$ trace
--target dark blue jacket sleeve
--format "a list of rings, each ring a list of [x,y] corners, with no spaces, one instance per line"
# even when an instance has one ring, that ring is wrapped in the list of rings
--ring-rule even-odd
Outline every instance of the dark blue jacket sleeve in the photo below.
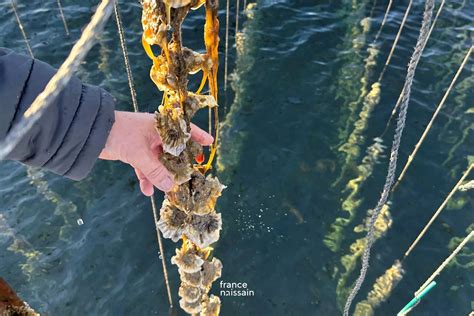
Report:
[[[74,76],[71,81],[44,113],[39,121],[14,149],[9,155],[7,159],[15,160],[31,166],[41,167],[75,180],[83,179],[89,173],[105,144],[109,133],[114,121],[114,102],[110,94],[98,87],[84,84]],[[57,70],[41,61],[17,54],[10,50],[0,48],[0,139],[4,139],[11,129],[20,119],[39,93],[43,91],[48,82]]]

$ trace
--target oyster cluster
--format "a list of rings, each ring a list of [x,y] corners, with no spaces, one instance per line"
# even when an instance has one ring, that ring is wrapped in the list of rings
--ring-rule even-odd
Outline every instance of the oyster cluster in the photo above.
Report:
[[[217,119],[217,72],[218,62],[217,53],[218,37],[217,0],[142,0],[142,21],[143,31],[142,44],[147,54],[153,62],[150,72],[150,77],[160,91],[163,91],[163,101],[155,114],[156,128],[162,141],[163,152],[160,156],[160,161],[174,176],[176,185],[165,197],[160,212],[160,218],[157,224],[164,237],[177,242],[182,239],[184,243],[170,262],[178,266],[181,283],[179,290],[181,308],[189,314],[218,315],[220,310],[220,298],[209,294],[213,282],[221,276],[222,262],[216,258],[209,259],[212,248],[209,246],[219,240],[222,223],[221,214],[216,212],[215,207],[217,200],[225,186],[215,177],[205,174],[211,165],[214,152],[211,153],[210,160],[206,165],[201,165],[204,161],[203,148],[191,138],[191,120],[197,111],[203,108],[213,109]],[[197,9],[204,4],[206,9],[205,41],[206,53],[198,53],[182,45],[181,25],[189,11]],[[188,75],[197,73],[203,71],[203,78],[199,90],[195,93],[187,91]],[[210,95],[199,94],[207,80],[209,83]],[[161,53],[156,57],[152,47],[157,44],[161,49]],[[216,144],[211,148],[215,150]]]
[[[181,249],[176,249],[176,255],[172,257],[171,262],[178,266],[180,278],[182,282],[180,286],[178,294],[180,297],[180,305],[183,310],[190,314],[199,314],[204,316],[218,315],[220,310],[220,299],[213,295],[208,295],[214,281],[221,277],[222,265],[221,261],[216,258],[209,260],[209,256],[212,249],[211,247],[201,248],[197,246],[189,240],[185,238]]]

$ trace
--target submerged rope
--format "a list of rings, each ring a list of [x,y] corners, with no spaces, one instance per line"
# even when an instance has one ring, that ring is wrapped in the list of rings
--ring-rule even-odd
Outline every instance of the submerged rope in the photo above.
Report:
[[[406,10],[400,26],[395,39],[393,43],[389,54],[385,63],[384,67],[381,72],[377,81],[379,82],[381,81],[388,66],[390,62],[401,35],[402,31],[403,30],[408,16],[412,6],[413,0],[410,0],[408,6]]]
[[[373,42],[377,42],[378,39],[385,24],[388,17],[389,12],[390,12],[393,1],[394,0],[390,0],[387,6],[382,22],[377,32]]]
[[[70,36],[70,34],[66,19],[64,14],[63,9],[61,2],[61,0],[57,0],[57,3],[60,14],[65,30],[67,36]]]
[[[133,76],[130,65],[128,51],[127,49],[124,31],[118,0],[114,0],[114,9],[117,25],[121,48],[124,60],[125,67],[126,69],[129,87],[132,100],[133,106],[135,112],[139,112],[139,110]],[[157,224],[159,220],[158,212],[155,201],[154,196],[150,196],[150,200],[152,208],[156,232],[162,264],[163,271],[168,297],[170,307],[173,307],[173,303],[169,280],[164,249],[160,232]]]
[[[368,231],[366,237],[367,242],[362,257],[362,265],[359,276],[354,286],[349,295],[344,308],[344,316],[348,316],[350,308],[354,299],[363,283],[368,269],[371,249],[374,242],[374,237],[375,223],[383,207],[387,202],[395,177],[398,155],[401,139],[405,125],[412,84],[417,66],[422,54],[427,39],[433,13],[434,4],[434,0],[426,0],[422,23],[418,39],[408,67],[407,73],[404,86],[404,93],[402,100],[399,116],[397,121],[397,125],[392,145],[389,164],[385,183],[379,200],[368,223]]]
[[[228,50],[229,26],[230,6],[230,0],[226,0],[226,20],[225,39],[225,52],[224,71],[224,91],[227,91],[228,71]]]
[[[451,198],[458,189],[474,167],[474,164],[470,164],[470,165],[463,175],[457,183],[453,188],[445,199],[435,212],[429,221],[425,226],[405,253],[403,259],[405,259],[411,252],[424,235],[434,221],[443,210],[446,205]]]
[[[27,36],[22,23],[19,16],[16,6],[16,2],[15,0],[11,0],[11,4],[16,20],[22,35],[28,51],[32,59],[33,57],[34,59],[34,55],[33,53]]]
[[[239,10],[240,0],[236,0],[236,20],[235,24],[236,22],[235,31],[235,35],[236,37],[238,32],[239,26],[239,12],[240,14]]]
[[[451,82],[442,99],[438,105],[423,133],[410,155],[408,157],[407,161],[394,186],[392,192],[396,189],[400,183],[418,151],[431,128],[435,119],[438,115],[444,104],[459,76],[468,60],[473,49],[473,45],[469,49],[460,66]]]
[[[112,12],[112,7],[114,0],[102,0],[90,22],[84,30],[80,38],[73,47],[69,55],[56,73],[51,79],[43,91],[38,95],[29,108],[24,114],[19,123],[15,124],[4,140],[0,142],[0,160],[6,159],[6,157],[20,141],[23,136],[27,134],[45,111],[61,92],[68,83],[73,75],[77,70],[102,31]]]
[[[470,239],[474,237],[474,231],[471,231],[457,247],[450,255],[450,256],[443,261],[443,262],[435,271],[415,293],[415,296],[419,296],[422,291],[433,281],[435,277],[439,275],[449,263],[462,249],[470,240]]]

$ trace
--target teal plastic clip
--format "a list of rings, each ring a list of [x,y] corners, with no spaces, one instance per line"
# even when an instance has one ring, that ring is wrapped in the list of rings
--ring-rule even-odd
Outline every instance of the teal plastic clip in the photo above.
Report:
[[[429,285],[425,287],[419,295],[414,297],[409,303],[405,305],[405,306],[397,315],[397,316],[401,316],[405,315],[414,308],[429,291],[436,286],[436,282],[434,281],[432,281]]]

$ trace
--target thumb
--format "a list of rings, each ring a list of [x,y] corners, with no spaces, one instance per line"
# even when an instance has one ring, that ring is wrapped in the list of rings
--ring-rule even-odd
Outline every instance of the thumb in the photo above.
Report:
[[[142,166],[137,166],[143,173],[150,182],[161,191],[167,192],[171,190],[174,184],[174,178],[172,174],[166,169],[162,163],[158,160],[157,155],[151,154],[146,156],[146,158],[141,160]]]

